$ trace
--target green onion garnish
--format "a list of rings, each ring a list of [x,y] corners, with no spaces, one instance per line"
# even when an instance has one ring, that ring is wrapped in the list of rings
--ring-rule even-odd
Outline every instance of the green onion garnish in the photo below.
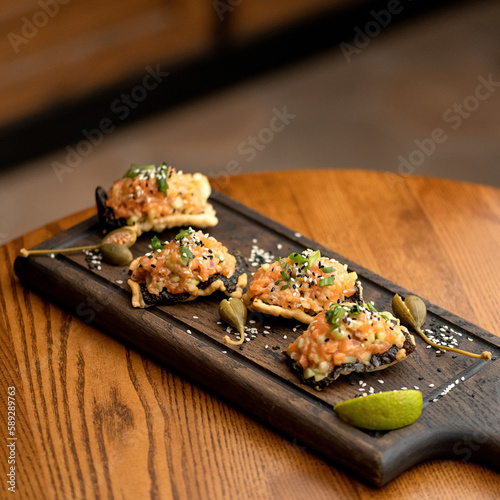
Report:
[[[300,254],[294,252],[290,254],[288,258],[292,261],[299,264],[303,264],[303,263],[307,262],[307,258],[306,258]]]
[[[153,250],[156,251],[161,250],[163,247],[163,245],[158,237],[155,235],[151,240],[151,245]]]
[[[281,276],[285,279],[284,280],[288,281],[290,280],[290,276],[284,271],[280,271]]]
[[[149,165],[138,168],[136,164],[131,164],[130,168],[127,171],[123,176],[123,178],[132,178],[136,177],[144,170],[150,170],[155,168],[155,166],[153,165]]]
[[[307,258],[307,265],[306,269],[308,269],[312,266],[315,261],[321,257],[320,251],[318,250],[317,250]]]
[[[349,315],[357,315],[361,314],[361,311],[358,304],[355,304],[350,307]]]
[[[326,278],[321,278],[319,282],[319,286],[326,286],[334,284],[335,280],[335,276],[331,276]]]
[[[182,231],[178,233],[175,237],[175,239],[179,239],[179,240],[183,238],[188,236],[191,232],[191,228],[189,228],[187,229]]]
[[[188,260],[193,258],[194,256],[194,254],[187,248],[182,245],[180,247],[180,252],[183,258]]]
[[[324,267],[320,268],[324,273],[328,273],[336,271],[336,268],[332,266],[328,267]]]
[[[374,313],[378,313],[378,312],[373,305],[369,302],[367,302],[366,305],[369,310]]]
[[[340,327],[340,322],[347,312],[345,310],[342,306],[337,305],[332,308],[326,311],[325,314],[327,320],[331,325],[330,332]]]
[[[164,197],[166,197],[169,186],[168,187],[166,172],[168,168],[165,163],[162,163],[162,164],[159,168],[156,174],[156,180],[158,188],[159,191],[163,193]]]
[[[289,268],[289,264],[285,262],[282,258],[278,258],[277,260],[280,265],[283,268],[281,269],[287,270]]]

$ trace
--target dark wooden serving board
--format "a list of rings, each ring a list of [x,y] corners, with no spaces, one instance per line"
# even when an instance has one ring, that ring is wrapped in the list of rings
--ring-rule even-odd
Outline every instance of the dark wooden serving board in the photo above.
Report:
[[[439,356],[416,335],[417,349],[407,360],[383,371],[344,377],[320,393],[300,383],[287,366],[282,352],[305,328],[296,322],[251,313],[248,318],[260,333],[241,348],[224,344],[225,326],[217,324],[220,295],[187,303],[142,310],[131,308],[127,269],[102,264],[101,270],[90,270],[82,253],[16,258],[14,270],[24,285],[54,301],[80,317],[206,387],[262,420],[313,448],[353,474],[381,486],[413,465],[427,459],[442,457],[476,461],[500,470],[500,338],[430,303],[427,324],[452,327],[462,348],[480,353],[484,350],[493,352],[493,360],[488,362],[446,352]],[[211,198],[221,222],[209,232],[232,251],[239,250],[248,258],[254,245],[279,257],[307,248],[320,249],[324,255],[336,258],[357,272],[363,284],[365,299],[374,301],[378,310],[390,310],[390,302],[395,292],[405,296],[410,292],[215,191]],[[417,387],[423,392],[424,404],[422,416],[411,426],[384,433],[365,432],[343,423],[332,410],[334,404],[369,391],[372,386],[374,392]],[[95,216],[41,244],[36,248],[58,248],[99,242],[102,235]],[[135,257],[147,253],[151,235],[143,235],[132,249]],[[172,238],[179,230],[175,229],[162,233],[161,240]],[[443,396],[438,396],[453,382],[456,386]]]

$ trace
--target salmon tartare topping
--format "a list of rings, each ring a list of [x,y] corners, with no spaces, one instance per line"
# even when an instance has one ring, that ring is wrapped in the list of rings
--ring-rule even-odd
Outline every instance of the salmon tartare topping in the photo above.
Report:
[[[280,306],[285,309],[301,309],[315,314],[327,308],[332,304],[354,295],[357,290],[356,286],[357,274],[353,272],[348,272],[347,267],[336,260],[321,256],[319,250],[315,251],[309,249],[299,254],[293,253],[270,264],[263,264],[253,277],[249,285],[247,296],[250,301],[257,299],[270,305]]]
[[[115,181],[108,192],[106,205],[113,209],[116,218],[125,218],[130,225],[139,220],[151,219],[174,214],[201,214],[205,211],[210,191],[206,189],[201,190],[196,176],[202,174],[185,174],[181,171],[177,172],[174,168],[163,163],[159,166],[152,165],[141,167],[132,166],[125,174],[122,179]]]
[[[195,292],[199,284],[208,280],[212,275],[219,274],[226,277],[230,277],[234,274],[236,266],[236,259],[223,244],[207,234],[190,228],[181,232],[172,240],[162,245],[159,239],[155,236],[152,241],[153,252],[147,254],[141,258],[137,266],[131,273],[131,279],[139,283],[146,283],[147,289],[151,294],[158,295],[165,288],[169,293],[178,294],[186,292],[191,293]]]
[[[378,313],[370,303],[365,304],[344,302],[336,305],[317,315],[306,331],[293,342],[287,349],[287,355],[303,370],[304,378],[308,379],[314,377],[317,382],[328,376],[339,365],[359,362],[369,366],[372,355],[386,353],[393,345],[402,348],[406,339],[407,329],[389,312]]]

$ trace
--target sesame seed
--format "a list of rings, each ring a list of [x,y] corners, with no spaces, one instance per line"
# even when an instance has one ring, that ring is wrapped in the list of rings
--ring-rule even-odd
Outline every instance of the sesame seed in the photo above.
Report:
[[[432,388],[436,385],[432,383],[428,385],[430,386],[428,387]]]
[[[378,381],[380,384],[384,384],[384,380],[379,379]]]
[[[191,329],[190,331],[188,328],[187,333],[191,335],[192,334]]]

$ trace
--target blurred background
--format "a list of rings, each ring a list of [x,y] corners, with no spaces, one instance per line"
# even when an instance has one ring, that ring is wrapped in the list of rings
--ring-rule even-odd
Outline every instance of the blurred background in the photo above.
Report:
[[[238,0],[3,0],[0,16],[0,142],[0,244],[44,224],[93,205],[96,185],[107,187],[133,164],[166,162],[183,171],[198,171],[227,183],[233,174],[277,170],[319,168],[380,170],[399,174],[439,177],[500,187],[500,1],[456,1]]]

